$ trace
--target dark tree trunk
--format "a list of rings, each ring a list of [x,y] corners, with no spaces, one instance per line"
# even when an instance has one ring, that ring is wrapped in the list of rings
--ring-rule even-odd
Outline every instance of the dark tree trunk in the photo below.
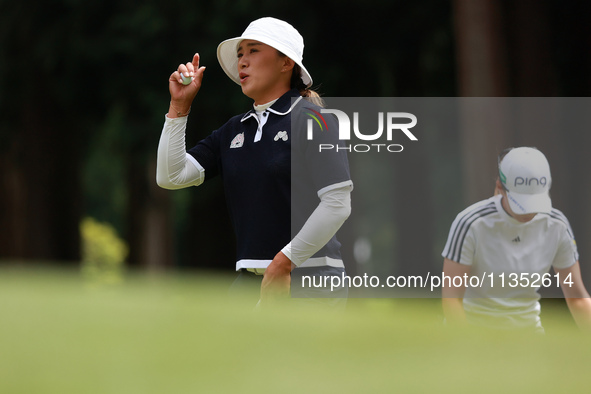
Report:
[[[2,162],[2,199],[0,219],[0,258],[65,261],[78,262],[80,257],[79,240],[79,224],[81,212],[79,169],[80,133],[85,131],[71,131],[72,123],[66,121],[67,115],[52,96],[45,94],[48,90],[41,81],[36,88],[34,96],[28,102],[27,108],[34,108],[34,115],[24,110],[17,118],[13,130],[5,131],[13,134],[9,147],[3,147]]]

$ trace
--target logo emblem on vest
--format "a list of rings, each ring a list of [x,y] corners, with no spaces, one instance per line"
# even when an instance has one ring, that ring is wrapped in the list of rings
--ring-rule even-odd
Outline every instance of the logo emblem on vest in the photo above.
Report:
[[[518,236],[511,241],[514,243],[519,243],[521,241],[519,236]]]
[[[282,139],[283,141],[287,141],[288,140],[288,136],[287,131],[279,131],[275,137],[274,136],[274,141],[279,141],[277,140]]]
[[[244,131],[243,133],[237,134],[231,142],[230,147],[231,148],[239,148],[243,146],[244,140]]]

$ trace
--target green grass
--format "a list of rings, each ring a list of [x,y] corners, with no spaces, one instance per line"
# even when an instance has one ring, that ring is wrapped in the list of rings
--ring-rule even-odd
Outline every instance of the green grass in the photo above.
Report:
[[[390,392],[411,393],[588,392],[588,368],[591,363],[590,338],[581,334],[573,325],[563,305],[554,302],[544,306],[545,336],[453,330],[442,326],[438,300],[350,299],[346,313],[341,314],[297,306],[254,311],[252,299],[256,299],[256,288],[238,297],[229,297],[227,293],[232,277],[204,273],[179,276],[132,275],[119,285],[101,286],[86,284],[77,273],[51,270],[3,268],[0,272],[0,394],[69,393],[375,393]]]

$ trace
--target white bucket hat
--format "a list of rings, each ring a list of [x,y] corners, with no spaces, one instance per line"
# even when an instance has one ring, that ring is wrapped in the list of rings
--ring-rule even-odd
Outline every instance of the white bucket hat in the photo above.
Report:
[[[312,78],[302,63],[303,57],[304,42],[302,37],[296,29],[287,22],[271,17],[264,17],[251,22],[241,36],[223,41],[217,48],[217,56],[222,68],[231,79],[238,84],[240,84],[239,72],[237,68],[238,63],[237,50],[239,43],[243,40],[247,39],[259,41],[272,47],[278,50],[293,60],[301,69],[301,78],[304,84],[308,87],[312,85]]]
[[[549,192],[551,185],[551,177],[549,164],[546,158],[542,152],[534,148],[525,147],[511,149],[505,156],[499,164],[499,173],[500,179],[507,192],[507,198],[512,211],[517,214],[540,213],[550,213],[552,206]]]

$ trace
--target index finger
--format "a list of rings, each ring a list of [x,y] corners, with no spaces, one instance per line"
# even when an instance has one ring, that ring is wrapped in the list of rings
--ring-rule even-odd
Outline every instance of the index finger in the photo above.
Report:
[[[200,57],[198,53],[195,53],[194,57],[193,58],[192,63],[194,66],[196,71],[197,70],[199,69],[199,65]]]

